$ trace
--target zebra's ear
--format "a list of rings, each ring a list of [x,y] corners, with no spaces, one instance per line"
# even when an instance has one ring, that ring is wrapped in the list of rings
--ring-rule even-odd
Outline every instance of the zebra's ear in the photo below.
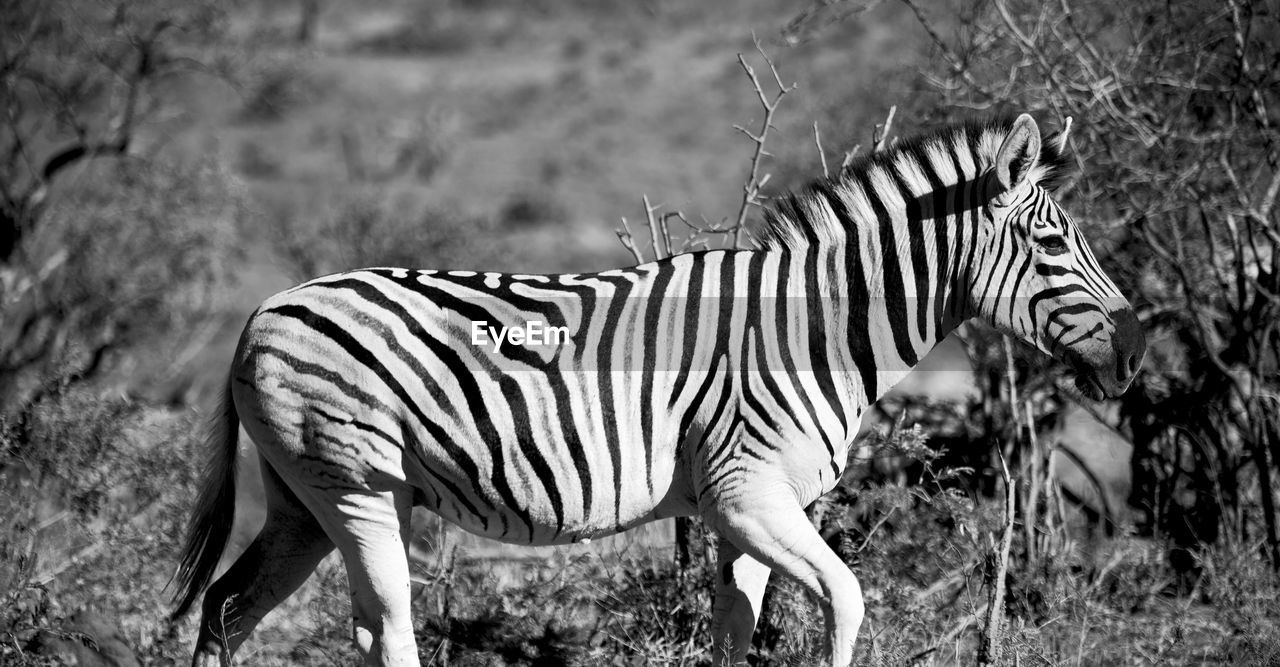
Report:
[[[995,169],[998,181],[1005,191],[1013,190],[1024,184],[1039,158],[1041,147],[1041,136],[1037,125],[1033,118],[1027,114],[1022,114],[1015,121],[997,153]]]

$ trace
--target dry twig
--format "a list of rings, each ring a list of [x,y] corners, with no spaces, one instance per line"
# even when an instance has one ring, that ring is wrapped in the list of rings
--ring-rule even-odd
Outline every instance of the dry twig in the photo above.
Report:
[[[637,246],[625,216],[622,216],[621,221],[623,229],[615,231],[622,245],[630,251],[638,264],[643,264],[645,261],[640,250]]]
[[[823,173],[824,178],[829,178],[830,175],[824,150],[822,144],[817,120],[815,120],[813,124],[813,129],[814,139]]]
[[[766,94],[754,70],[742,54],[738,54],[738,61],[751,81],[753,88],[764,111],[764,117],[759,131],[756,135],[739,125],[732,126],[753,141],[755,146],[748,175],[743,187],[743,195],[733,228],[734,232],[733,243],[735,248],[742,247],[742,238],[745,231],[745,222],[750,206],[760,206],[760,191],[769,179],[768,173],[761,177],[760,168],[763,158],[770,154],[764,149],[770,129],[776,129],[773,123],[773,119],[782,98],[796,88],[796,84],[788,86],[783,83],[773,61],[764,50],[758,39],[754,39],[756,50],[768,65],[778,90],[771,100]]]
[[[1003,646],[1002,639],[1004,619],[1004,604],[1006,576],[1014,528],[1016,504],[1016,481],[1010,476],[1004,457],[997,451],[1001,466],[1001,473],[1006,489],[1005,523],[997,550],[989,558],[987,571],[988,601],[984,626],[980,636],[978,663],[982,665],[990,665],[999,664]]]
[[[895,114],[896,114],[896,105],[890,107],[883,124],[876,125],[873,135],[873,152],[880,152],[886,148]]]
[[[896,105],[889,107],[884,123],[876,124],[873,128],[871,142],[873,153],[881,151],[893,142],[889,135],[896,112]],[[841,169],[847,169],[861,150],[862,144],[855,144],[850,150],[845,153],[841,163]]]

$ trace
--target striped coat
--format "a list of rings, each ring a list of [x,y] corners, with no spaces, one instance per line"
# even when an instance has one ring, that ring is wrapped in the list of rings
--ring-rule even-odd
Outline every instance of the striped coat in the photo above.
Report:
[[[769,214],[769,235],[760,250],[703,252],[601,273],[548,275],[372,269],[323,277],[269,298],[251,317],[233,361],[211,475],[199,501],[182,570],[181,614],[210,580],[226,539],[234,485],[235,431],[241,423],[258,447],[268,494],[268,520],[259,538],[207,592],[194,665],[216,664],[336,546],[351,575],[356,644],[369,664],[415,664],[405,548],[410,507],[423,505],[471,532],[515,543],[558,544],[617,532],[660,517],[699,515],[721,536],[713,629],[718,653],[734,662],[743,661],[770,571],[796,578],[823,599],[832,665],[847,665],[864,610],[858,581],[805,521],[802,508],[838,483],[863,409],[894,385],[940,340],[966,319],[980,318],[1067,362],[1081,392],[1098,397],[1122,392],[1141,363],[1144,342],[1134,315],[1048,189],[1062,164],[1061,144],[1043,141],[1030,116],[1011,121],[955,126],[896,146],[784,200]]]

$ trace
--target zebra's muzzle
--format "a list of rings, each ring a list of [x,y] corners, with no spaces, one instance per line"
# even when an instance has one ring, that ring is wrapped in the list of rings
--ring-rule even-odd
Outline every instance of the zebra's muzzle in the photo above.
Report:
[[[1140,323],[1130,307],[1112,313],[1112,318],[1115,323],[1115,330],[1112,337],[1114,358],[1114,365],[1111,370],[1115,381],[1104,383],[1104,388],[1109,396],[1114,397],[1123,393],[1128,387],[1141,368],[1146,353],[1146,339]]]
[[[1130,308],[1126,307],[1109,312],[1110,325],[1109,339],[1090,341],[1086,344],[1072,346],[1059,350],[1060,358],[1069,367],[1058,384],[1060,389],[1071,395],[1096,400],[1117,397],[1125,392],[1141,367],[1146,347],[1145,336],[1137,319]]]

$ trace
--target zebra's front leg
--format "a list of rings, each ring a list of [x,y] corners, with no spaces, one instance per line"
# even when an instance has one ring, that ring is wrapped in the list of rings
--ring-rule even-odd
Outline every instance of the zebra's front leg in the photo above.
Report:
[[[713,664],[717,666],[746,664],[746,657],[750,649],[753,632],[759,617],[764,592],[771,572],[768,566],[746,554],[730,541],[722,537],[718,543],[716,582],[711,629],[713,641]]]
[[[742,507],[718,509],[714,524],[721,535],[751,557],[763,563],[773,570],[796,580],[818,596],[822,605],[827,633],[826,653],[831,667],[847,667],[852,661],[854,644],[864,616],[864,605],[860,586],[856,577],[836,554],[827,546],[798,503],[793,499],[788,501],[776,496],[769,501],[761,494]]]

